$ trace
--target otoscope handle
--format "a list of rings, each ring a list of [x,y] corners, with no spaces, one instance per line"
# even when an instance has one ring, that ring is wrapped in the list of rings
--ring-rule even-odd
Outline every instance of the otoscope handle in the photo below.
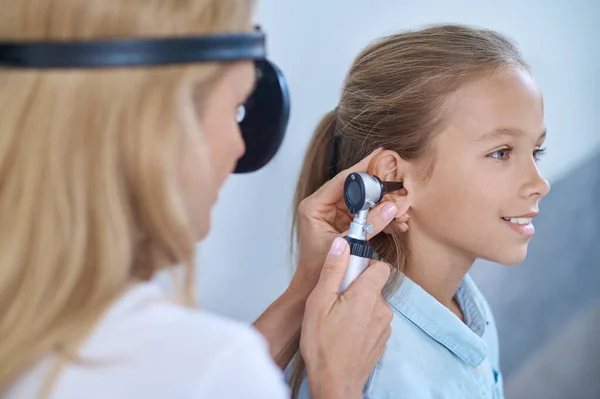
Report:
[[[353,281],[357,279],[368,266],[370,259],[353,255],[351,255],[350,260],[346,274],[342,282],[339,293],[340,295],[346,291]]]
[[[373,250],[369,242],[365,240],[359,240],[346,236],[345,238],[349,243],[351,252],[350,259],[347,271],[340,288],[339,294],[345,292],[352,282],[358,278],[363,271],[368,267],[373,251]]]

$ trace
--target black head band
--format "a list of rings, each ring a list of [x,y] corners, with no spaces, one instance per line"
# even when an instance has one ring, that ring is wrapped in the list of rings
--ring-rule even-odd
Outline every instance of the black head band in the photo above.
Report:
[[[248,60],[262,60],[266,58],[265,36],[262,31],[258,30],[254,32],[192,37],[170,37],[155,39],[142,39],[87,41],[24,41],[12,42],[0,41],[0,68],[20,68],[41,69],[58,68],[62,69],[79,68],[99,68],[149,66],[205,62],[218,62]]]

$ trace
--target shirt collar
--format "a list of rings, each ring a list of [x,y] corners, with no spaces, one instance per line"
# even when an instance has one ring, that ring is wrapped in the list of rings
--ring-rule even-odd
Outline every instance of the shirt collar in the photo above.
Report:
[[[487,346],[482,338],[487,323],[484,310],[480,308],[475,298],[477,291],[469,275],[465,276],[458,289],[455,296],[465,318],[465,323],[412,280],[405,275],[401,275],[400,287],[388,298],[388,302],[396,312],[408,319],[426,334],[449,350],[472,367],[478,366],[485,358],[487,354]]]
[[[488,323],[484,310],[480,308],[478,303],[474,298],[479,295],[474,283],[468,274],[463,280],[456,292],[455,297],[463,313],[464,318],[464,322],[477,336],[482,337],[485,331],[486,326]]]

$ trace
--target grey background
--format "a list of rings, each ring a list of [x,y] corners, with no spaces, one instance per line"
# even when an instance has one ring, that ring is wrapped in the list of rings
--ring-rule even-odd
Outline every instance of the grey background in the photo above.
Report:
[[[548,152],[539,166],[554,188],[541,205],[541,213],[536,220],[537,235],[531,242],[528,259],[521,265],[509,267],[478,262],[472,273],[488,298],[495,313],[500,331],[502,361],[508,398],[600,398],[599,355],[600,300],[599,296],[600,266],[598,198],[600,194],[600,43],[600,2],[593,0],[530,1],[508,0],[491,2],[430,0],[418,1],[366,0],[260,0],[255,20],[267,31],[270,56],[285,72],[292,94],[292,112],[288,134],[276,159],[263,170],[248,176],[232,176],[225,185],[213,213],[212,233],[199,248],[199,290],[202,307],[250,323],[284,290],[291,274],[292,264],[288,243],[292,196],[303,155],[316,123],[323,114],[336,106],[343,78],[357,52],[376,37],[403,29],[420,27],[430,23],[455,22],[496,29],[517,41],[544,93]]]

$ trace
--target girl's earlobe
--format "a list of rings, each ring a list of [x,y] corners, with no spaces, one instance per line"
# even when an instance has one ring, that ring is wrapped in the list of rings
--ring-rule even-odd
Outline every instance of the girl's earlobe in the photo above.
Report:
[[[385,195],[382,201],[387,201],[394,202],[398,209],[395,219],[383,230],[386,234],[391,234],[399,230],[404,233],[409,230],[410,216],[409,212],[412,205],[412,197],[408,191],[409,190],[403,189]]]
[[[409,229],[409,223],[410,215],[407,213],[395,219],[394,223],[395,223],[400,230],[404,233],[408,231]]]

